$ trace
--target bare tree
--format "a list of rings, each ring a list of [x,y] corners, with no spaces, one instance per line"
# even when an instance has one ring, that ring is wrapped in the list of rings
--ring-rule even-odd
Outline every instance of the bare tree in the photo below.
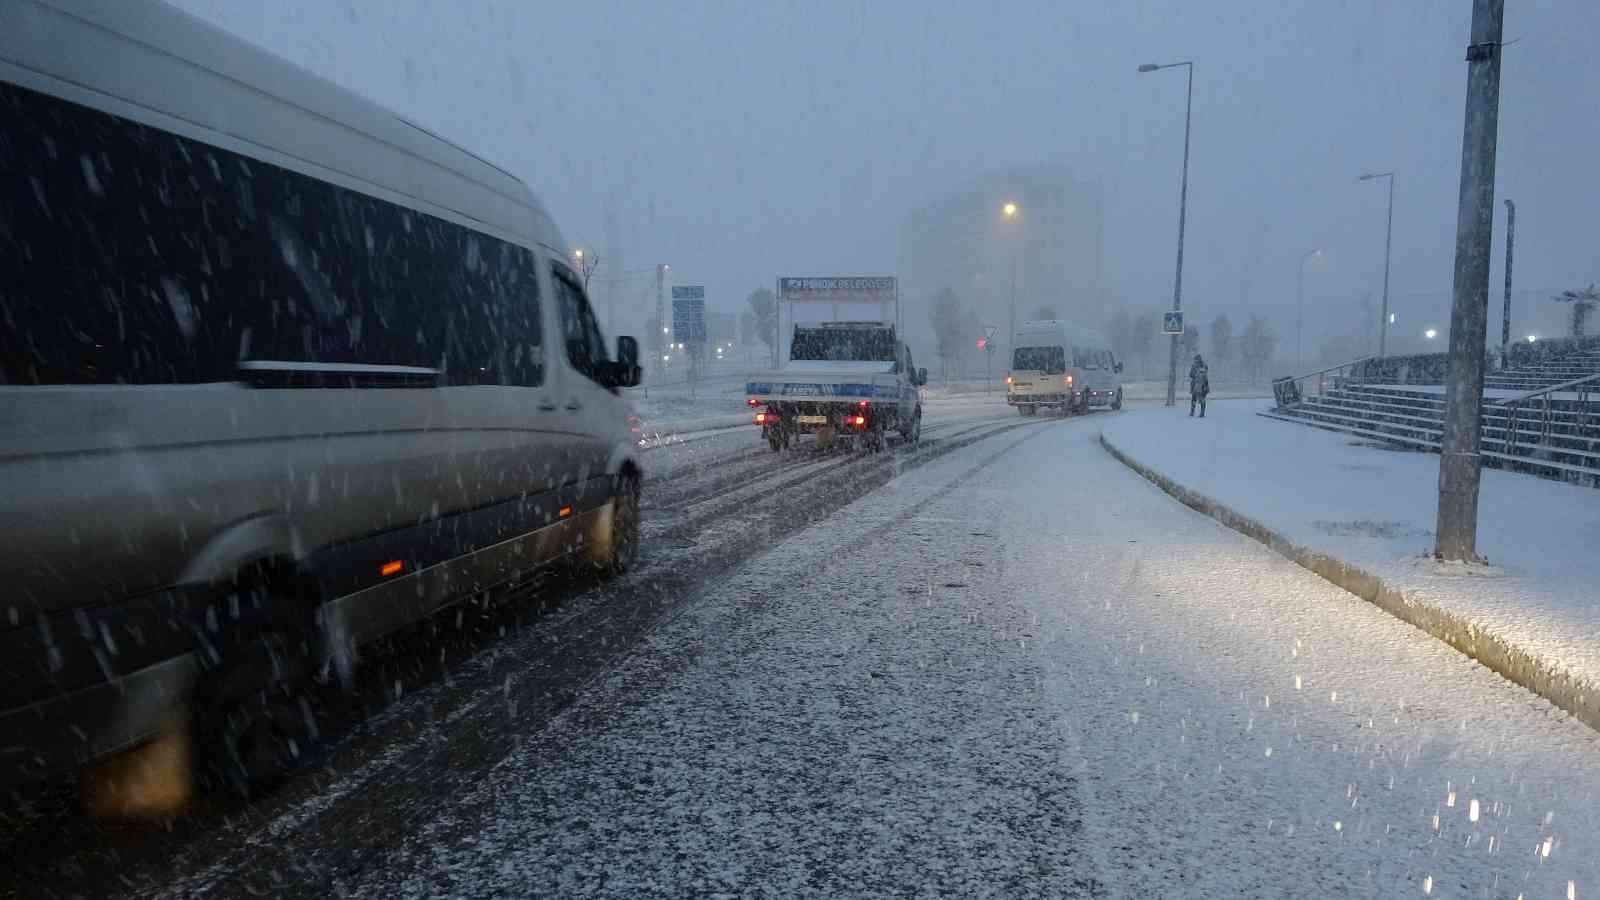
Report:
[[[1133,355],[1134,350],[1133,327],[1133,321],[1125,308],[1119,308],[1111,317],[1107,325],[1108,337],[1117,360],[1123,360]]]
[[[958,359],[964,345],[966,324],[961,302],[952,289],[946,287],[937,294],[930,308],[930,321],[935,338],[935,354],[941,362],[944,381],[948,383],[951,361]]]
[[[1231,320],[1225,313],[1220,313],[1210,322],[1209,335],[1212,358],[1211,367],[1220,372],[1229,363],[1236,348]]]
[[[751,292],[747,297],[750,313],[754,318],[756,332],[762,342],[770,348],[776,349],[778,344],[777,325],[777,309],[775,297],[771,289],[761,288]]]
[[[1264,317],[1252,315],[1240,340],[1241,355],[1248,377],[1252,381],[1260,381],[1264,367],[1272,361],[1275,353],[1278,337]]]
[[[1159,327],[1157,317],[1151,312],[1142,312],[1132,319],[1130,337],[1130,350],[1141,359],[1141,372],[1147,377],[1151,346]]]
[[[1592,284],[1586,288],[1575,290],[1567,290],[1552,298],[1557,302],[1570,303],[1569,316],[1569,328],[1572,337],[1581,338],[1585,336],[1587,323],[1596,306],[1600,304],[1600,291]]]
[[[739,319],[740,343],[744,348],[747,362],[752,360],[753,348],[759,336],[756,317],[753,311],[748,310],[741,313]]]

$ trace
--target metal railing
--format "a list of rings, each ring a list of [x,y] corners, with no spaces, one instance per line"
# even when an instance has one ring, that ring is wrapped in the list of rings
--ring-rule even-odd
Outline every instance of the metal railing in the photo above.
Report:
[[[1347,384],[1359,383],[1365,380],[1360,371],[1361,365],[1378,357],[1371,355],[1300,375],[1277,378],[1272,381],[1274,396],[1279,409],[1300,403],[1308,396],[1320,397]]]
[[[1600,423],[1600,397],[1591,402],[1591,395],[1600,390],[1600,372],[1559,384],[1531,391],[1498,401],[1494,404],[1505,409],[1508,418],[1505,450],[1506,454],[1515,454],[1521,428],[1521,412],[1530,401],[1538,404],[1531,409],[1537,417],[1537,439],[1529,444],[1530,448],[1548,443],[1554,421],[1555,408],[1553,395],[1557,393],[1575,393],[1575,425],[1581,436],[1583,431],[1595,429]]]

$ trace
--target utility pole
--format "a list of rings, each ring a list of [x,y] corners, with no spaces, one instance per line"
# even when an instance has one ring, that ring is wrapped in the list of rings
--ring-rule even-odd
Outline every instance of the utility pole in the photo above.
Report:
[[[1493,200],[1500,78],[1500,56],[1505,0],[1473,0],[1471,42],[1467,48],[1468,76],[1461,165],[1449,361],[1441,448],[1435,556],[1442,560],[1477,561],[1476,542],[1481,464],[1481,414],[1486,338],[1487,298],[1492,236]]]
[[[1507,226],[1506,253],[1504,269],[1504,303],[1503,310],[1501,369],[1509,365],[1509,350],[1511,339],[1512,266],[1513,262],[1515,203],[1508,197],[1504,202],[1507,208]]]

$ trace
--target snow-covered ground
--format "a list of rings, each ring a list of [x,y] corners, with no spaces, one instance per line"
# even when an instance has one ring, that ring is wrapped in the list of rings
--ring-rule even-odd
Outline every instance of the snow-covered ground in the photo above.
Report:
[[[1553,669],[1600,683],[1600,492],[1521,474],[1485,468],[1480,495],[1478,549],[1492,565],[1488,568],[1438,564],[1423,558],[1432,548],[1437,502],[1438,456],[1379,448],[1353,437],[1256,416],[1271,403],[1244,401],[1214,403],[1206,420],[1186,419],[1184,410],[1143,409],[1106,425],[1105,438],[1132,458],[1306,546],[1358,566],[1406,592],[1408,597],[1455,613],[1475,623],[1479,630],[1524,649]]]
[[[366,897],[461,896],[1401,896],[1588,897],[1600,888],[1600,736],[1427,636],[1169,498],[1102,452],[1098,426],[1146,428],[1138,413],[1044,422],[984,440],[911,471],[757,558],[680,610],[479,781],[416,821],[409,837],[339,876],[329,893]],[[1205,457],[1232,414],[1198,424],[1161,410],[1149,417],[1171,445]]]

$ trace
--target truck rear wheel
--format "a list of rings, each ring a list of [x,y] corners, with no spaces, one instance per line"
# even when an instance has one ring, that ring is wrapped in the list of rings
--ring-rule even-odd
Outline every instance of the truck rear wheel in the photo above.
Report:
[[[1037,407],[1032,405],[1022,404],[1017,407],[1020,415],[1026,417],[1035,415],[1037,411]]]
[[[881,452],[884,448],[886,440],[884,428],[880,425],[875,424],[865,429],[860,438],[863,450],[873,453]]]
[[[910,425],[906,428],[901,430],[901,434],[904,440],[908,443],[916,443],[920,441],[922,425],[922,413],[920,405],[915,410]]]

